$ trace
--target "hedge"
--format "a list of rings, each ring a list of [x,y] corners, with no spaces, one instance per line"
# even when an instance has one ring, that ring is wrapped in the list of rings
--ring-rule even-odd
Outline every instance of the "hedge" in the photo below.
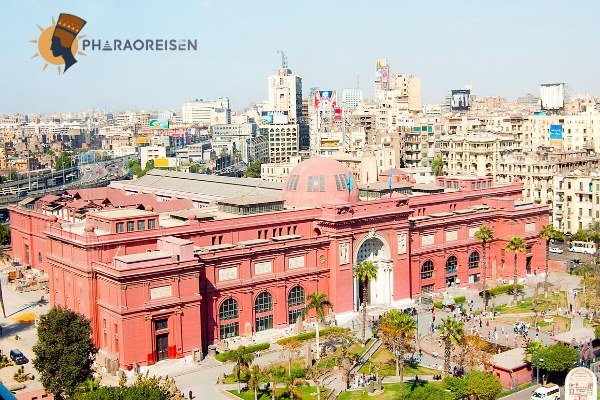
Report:
[[[270,344],[268,343],[262,343],[254,345],[248,346],[246,348],[250,353],[254,353],[258,351],[265,350],[270,348]],[[232,351],[224,351],[226,352],[219,353],[215,355],[215,359],[221,362],[225,362],[226,361],[228,356]]]
[[[316,338],[316,331],[311,331],[294,336],[281,339],[277,341],[277,344],[284,345],[294,340],[300,341],[300,342]],[[341,333],[347,331],[347,329],[340,327],[334,326],[336,327],[331,327],[320,330],[320,336],[325,336],[332,333]]]
[[[510,284],[506,285],[500,286],[487,290],[487,292],[488,296],[493,297],[494,297],[501,294],[506,294],[512,291],[513,287],[513,284]],[[523,290],[524,286],[520,284],[517,284],[517,290]]]
[[[466,297],[464,296],[458,296],[454,298],[453,298],[456,305],[461,304],[466,302]],[[438,301],[433,303],[434,307],[439,309],[443,308],[443,304],[442,301]]]

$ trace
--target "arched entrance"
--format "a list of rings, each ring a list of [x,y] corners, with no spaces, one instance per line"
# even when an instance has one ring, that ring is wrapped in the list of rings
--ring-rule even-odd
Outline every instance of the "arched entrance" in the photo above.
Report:
[[[393,300],[393,261],[391,260],[389,247],[383,238],[371,234],[370,236],[361,241],[356,251],[355,259],[357,264],[363,261],[371,261],[378,269],[377,278],[369,282],[369,299],[367,299],[367,304],[372,305],[384,305],[391,304]],[[363,292],[362,287],[363,283],[359,281],[355,281],[355,293],[354,297],[355,303],[355,308],[357,311],[362,303]]]

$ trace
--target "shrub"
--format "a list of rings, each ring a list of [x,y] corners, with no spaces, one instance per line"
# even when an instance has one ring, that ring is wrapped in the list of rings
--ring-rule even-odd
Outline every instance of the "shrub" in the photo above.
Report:
[[[462,304],[466,302],[466,297],[464,296],[459,296],[454,298],[456,304]]]
[[[270,348],[270,344],[268,343],[261,343],[259,344],[254,345],[250,346],[247,346],[248,351],[253,353],[259,351],[265,350]],[[230,351],[224,351],[226,352],[219,353],[215,355],[215,359],[221,362],[225,362],[227,358]]]
[[[314,339],[316,336],[316,331],[311,331],[294,336],[281,339],[276,342],[280,345],[284,345],[294,340],[303,341]],[[346,331],[346,329],[341,327],[331,327],[320,330],[320,336],[323,337],[329,334],[334,333],[341,333]]]
[[[504,285],[489,289],[487,292],[488,297],[494,297],[499,295],[504,294],[512,293],[513,285],[511,284],[507,284],[509,285]],[[524,286],[518,283],[517,288],[519,291],[524,289]],[[480,295],[481,296],[483,295],[483,291]]]

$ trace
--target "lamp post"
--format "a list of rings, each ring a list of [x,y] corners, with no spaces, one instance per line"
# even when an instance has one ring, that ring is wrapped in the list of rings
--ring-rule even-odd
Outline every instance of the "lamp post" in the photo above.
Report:
[[[536,380],[539,385],[540,382],[540,372],[539,374],[540,369],[538,365],[536,365],[537,380],[536,378]],[[537,361],[540,363],[543,363],[545,359],[541,358]]]

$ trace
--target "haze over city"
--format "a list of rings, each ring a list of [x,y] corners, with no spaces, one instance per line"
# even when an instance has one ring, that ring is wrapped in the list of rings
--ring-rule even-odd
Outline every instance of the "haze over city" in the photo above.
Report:
[[[279,48],[288,54],[290,68],[303,76],[304,92],[314,86],[338,90],[355,85],[357,73],[367,98],[373,95],[374,58],[388,57],[392,68],[422,77],[424,102],[441,102],[448,89],[471,83],[480,96],[502,96],[513,98],[529,92],[537,94],[537,84],[547,82],[567,82],[574,93],[600,93],[600,82],[597,78],[600,55],[598,46],[599,29],[596,18],[600,10],[600,3],[593,1],[564,2],[560,1],[533,2],[507,1],[496,3],[474,1],[382,2],[375,5],[357,1],[302,1],[283,5],[277,1],[244,2],[194,1],[163,2],[159,1],[98,2],[7,0],[0,3],[0,12],[7,17],[0,26],[3,59],[0,108],[3,112],[51,112],[99,108],[112,110],[177,108],[181,102],[198,98],[230,97],[233,107],[244,107],[267,96],[262,77],[280,67]],[[193,52],[90,52],[80,57],[78,66],[61,77],[51,68],[43,71],[40,59],[30,59],[37,49],[29,41],[39,34],[36,24],[45,27],[62,12],[71,12],[88,20],[81,34],[100,39],[125,38],[192,38],[198,40],[198,50]]]

